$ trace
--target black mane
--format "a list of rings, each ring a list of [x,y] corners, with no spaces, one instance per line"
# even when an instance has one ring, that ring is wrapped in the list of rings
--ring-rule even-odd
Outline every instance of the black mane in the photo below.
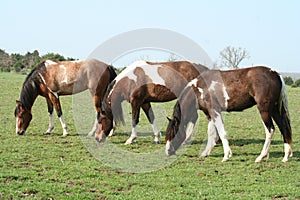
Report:
[[[46,71],[45,65],[45,61],[44,61],[40,63],[34,68],[32,70],[28,75],[25,80],[23,84],[20,96],[20,100],[22,103],[25,109],[30,110],[35,100],[39,93],[39,88],[38,86],[41,81],[42,81],[40,75],[39,77],[39,73],[43,75],[45,74],[45,69]]]

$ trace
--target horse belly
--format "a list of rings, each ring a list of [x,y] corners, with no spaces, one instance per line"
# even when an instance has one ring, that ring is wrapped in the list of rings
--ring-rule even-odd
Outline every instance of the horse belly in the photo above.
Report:
[[[164,86],[155,84],[150,84],[148,88],[148,95],[147,100],[153,102],[165,102],[173,100],[177,98],[175,94],[168,88]]]
[[[256,103],[252,96],[247,95],[243,95],[238,97],[233,97],[229,99],[228,104],[228,106],[226,111],[230,112],[231,111],[242,111],[255,105]]]
[[[88,88],[87,85],[79,82],[75,82],[75,83],[68,84],[64,83],[60,84],[59,90],[59,94],[62,95],[69,95],[79,93],[84,91]]]

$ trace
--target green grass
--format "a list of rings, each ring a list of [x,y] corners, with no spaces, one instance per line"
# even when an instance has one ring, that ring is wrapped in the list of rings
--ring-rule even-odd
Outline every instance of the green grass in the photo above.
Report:
[[[265,136],[263,126],[256,108],[252,108],[240,113],[224,113],[224,119],[233,156],[227,163],[221,163],[223,152],[221,144],[217,145],[210,156],[201,161],[199,157],[206,135],[207,121],[202,113],[200,115],[195,132],[197,133],[190,148],[181,156],[170,158],[161,156],[161,159],[174,159],[171,164],[157,170],[144,173],[135,173],[118,171],[95,159],[84,145],[82,138],[78,136],[74,121],[72,107],[72,97],[61,97],[64,116],[70,132],[70,137],[62,137],[62,130],[57,118],[55,118],[56,129],[52,135],[42,135],[48,126],[48,118],[46,102],[43,97],[38,98],[33,108],[33,119],[24,137],[15,134],[15,119],[13,113],[15,106],[15,100],[19,98],[20,90],[25,76],[13,74],[0,73],[1,100],[0,119],[1,123],[0,136],[0,199],[17,199],[21,198],[38,199],[300,199],[300,144],[299,140],[300,120],[299,116],[300,88],[288,88],[290,112],[292,120],[294,157],[287,163],[282,163],[283,151],[283,145],[282,138],[277,128],[273,138],[270,151],[270,158],[266,161],[258,164],[254,163],[262,148]],[[131,146],[124,146],[130,126],[118,128],[116,137],[107,140],[118,148],[128,152],[134,152],[134,155],[164,149],[164,144],[153,145],[151,136],[144,136]],[[166,124],[165,115],[171,115],[174,102],[166,104],[155,104],[159,125],[164,132]],[[145,127],[147,123],[143,114],[141,114],[141,126]],[[136,163],[128,161],[127,165],[135,166]],[[127,120],[129,113],[125,112]],[[80,132],[81,136],[86,133]]]

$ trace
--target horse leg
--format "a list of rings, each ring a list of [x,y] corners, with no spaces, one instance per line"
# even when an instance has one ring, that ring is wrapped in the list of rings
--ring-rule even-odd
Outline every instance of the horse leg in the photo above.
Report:
[[[227,134],[224,125],[223,120],[221,115],[222,114],[215,111],[214,113],[215,115],[214,119],[213,117],[212,119],[216,128],[223,145],[224,155],[222,162],[226,162],[232,155],[232,152],[230,148],[229,143],[227,139]]]
[[[90,137],[94,136],[98,125],[98,121],[97,116],[99,116],[101,111],[102,100],[103,99],[98,96],[99,95],[94,94],[93,90],[90,89],[90,92],[93,97],[94,104],[96,111],[96,115],[97,113],[95,121],[91,130],[88,134],[87,136]]]
[[[287,162],[290,156],[291,158],[292,156],[291,141],[291,136],[290,138],[291,133],[289,129],[290,126],[285,123],[287,123],[286,120],[288,120],[285,112],[280,114],[279,110],[276,109],[272,116],[272,117],[279,128],[279,129],[283,136],[284,144],[284,148],[285,154],[283,160],[282,158],[282,162]]]
[[[146,103],[141,106],[143,110],[146,115],[148,120],[151,124],[154,134],[154,139],[153,144],[159,144],[160,141],[159,140],[161,136],[161,133],[158,128],[155,122],[155,117],[150,103]]]
[[[137,104],[135,100],[133,100],[131,101],[132,113],[132,132],[130,138],[125,142],[125,146],[126,145],[132,144],[136,139],[137,137],[137,125],[139,122],[140,106],[137,106]]]
[[[211,152],[213,148],[216,144],[217,140],[218,142],[219,137],[217,133],[215,125],[213,121],[213,120],[210,119],[209,123],[208,124],[208,128],[207,132],[208,136],[207,144],[205,150],[202,152],[200,157],[205,157],[209,155],[210,155]]]
[[[49,127],[47,131],[46,130],[45,134],[49,134],[53,132],[54,128],[54,124],[53,113],[53,105],[51,101],[49,100],[51,99],[46,98],[48,108],[49,118]]]
[[[62,115],[62,111],[61,106],[58,95],[56,94],[52,94],[52,92],[49,96],[49,97],[51,101],[54,106],[62,126],[63,130],[63,136],[67,136],[68,135],[67,126]]]
[[[272,135],[273,137],[274,131],[274,126],[272,120],[272,119],[269,112],[268,111],[264,111],[259,108],[261,107],[258,107],[260,111],[260,114],[264,124],[266,137],[264,145],[260,155],[256,158],[255,162],[257,163],[262,161],[264,158],[268,159],[269,155],[269,151]]]

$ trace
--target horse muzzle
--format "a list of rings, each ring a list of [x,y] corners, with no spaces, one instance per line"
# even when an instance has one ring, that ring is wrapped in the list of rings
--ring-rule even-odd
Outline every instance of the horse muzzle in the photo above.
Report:
[[[17,134],[20,135],[24,135],[26,131],[24,130],[20,130],[22,131],[17,131]]]
[[[170,141],[167,141],[166,144],[165,152],[167,156],[175,155],[176,153],[176,151],[174,147]]]
[[[96,134],[95,140],[100,143],[105,142],[106,141],[106,137],[104,133],[103,132],[102,130],[101,133],[98,135]]]

